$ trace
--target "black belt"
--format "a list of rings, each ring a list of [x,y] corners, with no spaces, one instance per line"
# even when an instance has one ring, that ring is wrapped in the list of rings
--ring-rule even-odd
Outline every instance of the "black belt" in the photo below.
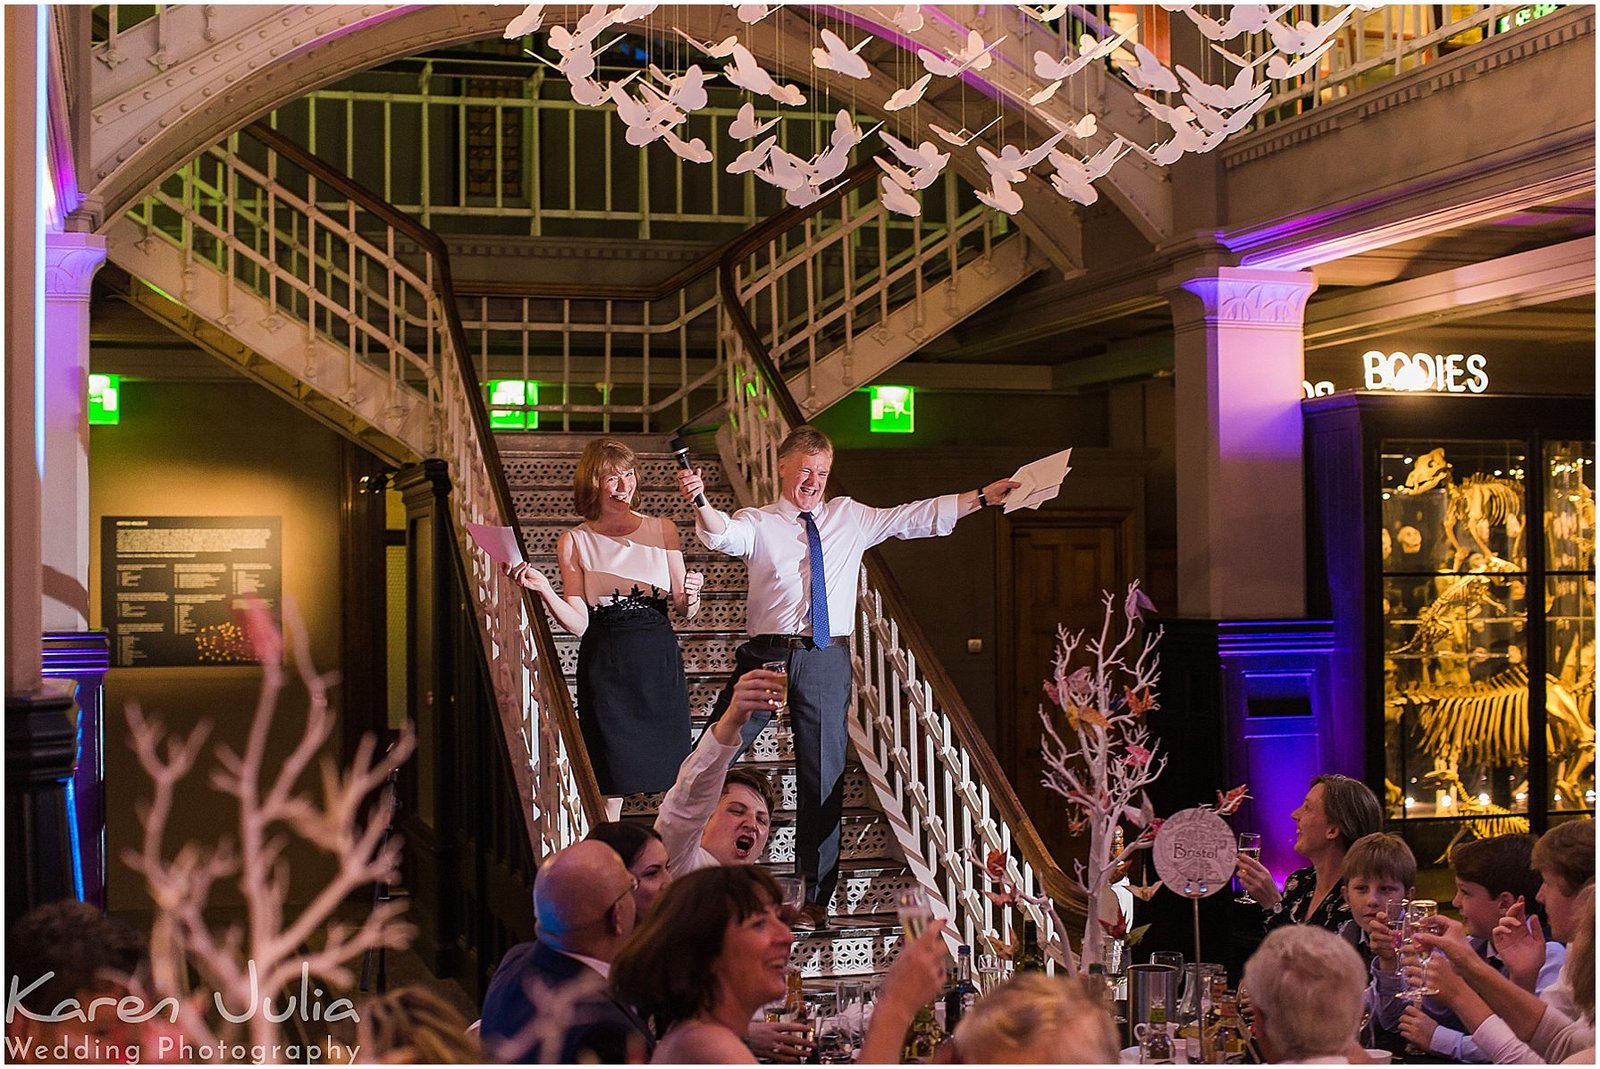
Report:
[[[819,647],[810,635],[781,634],[761,634],[751,636],[751,642],[772,646],[793,649],[815,649]],[[832,646],[846,646],[849,642],[849,636],[832,636],[825,645]]]

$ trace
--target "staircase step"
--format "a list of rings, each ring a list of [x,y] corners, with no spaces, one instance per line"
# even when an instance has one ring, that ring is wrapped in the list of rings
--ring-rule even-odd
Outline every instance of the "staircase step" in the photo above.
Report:
[[[693,673],[719,673],[725,675],[732,671],[734,664],[734,648],[747,638],[742,632],[733,633],[708,631],[700,633],[679,633],[685,671]],[[576,670],[579,639],[559,632],[555,637],[561,672],[571,679]]]
[[[574,511],[574,499],[570,486],[562,488],[531,488],[520,486],[512,491],[513,506],[520,524],[551,522],[559,523],[563,528],[575,525],[584,519]],[[683,529],[692,530],[695,516],[694,506],[674,489],[637,489],[633,505],[636,510],[647,515],[669,517]],[[711,504],[722,511],[731,513],[737,509],[737,502],[732,491],[712,489],[705,494]],[[687,531],[680,530],[681,538]]]
[[[688,530],[680,530],[685,542],[684,553],[687,570],[701,572],[705,577],[704,593],[734,594],[743,599],[747,586],[747,567],[742,561],[702,548]],[[555,553],[555,545],[560,533],[573,524],[522,524],[521,528],[530,563],[559,583],[559,569]]]
[[[901,929],[896,925],[851,925],[813,933],[797,933],[791,960],[801,971],[802,976],[809,978],[870,976],[885,970],[896,955],[901,937]]]
[[[502,437],[500,451],[508,482],[513,487],[524,489],[560,489],[570,495],[579,457],[579,452],[549,453],[529,450],[508,445]],[[636,454],[636,471],[640,489],[669,490],[676,494],[678,466],[675,457],[669,454]],[[701,470],[707,488],[715,488],[726,484],[720,460],[714,455],[693,454],[690,459],[693,465]]]
[[[860,766],[852,766],[845,769],[843,806],[847,810],[874,811],[870,784]],[[775,770],[778,774],[773,778],[779,794],[777,809],[771,816],[776,821],[792,818],[798,804],[798,788],[796,771],[792,763]],[[623,813],[625,817],[653,820],[665,792],[655,792],[626,796],[624,803]],[[752,764],[761,764],[746,758]]]

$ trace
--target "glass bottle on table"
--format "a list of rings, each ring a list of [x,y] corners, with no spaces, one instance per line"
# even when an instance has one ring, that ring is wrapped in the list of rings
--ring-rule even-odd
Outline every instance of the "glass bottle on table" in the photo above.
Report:
[[[1043,972],[1045,968],[1045,956],[1038,939],[1037,923],[1031,919],[1024,921],[1022,946],[1017,953],[1014,965],[1014,972]]]
[[[964,1015],[977,1001],[979,991],[973,980],[971,946],[961,945],[958,949],[956,961],[956,977],[945,997],[944,1030],[947,1035],[952,1034]]]
[[[1217,1020],[1209,1036],[1209,1061],[1218,1064],[1241,1064],[1246,1061],[1247,1043],[1247,1032],[1239,1011],[1237,995],[1224,989],[1217,996]]]
[[[1141,1064],[1174,1064],[1174,1045],[1168,1029],[1164,1002],[1158,999],[1153,1001],[1149,1011],[1150,1021],[1137,1027]]]

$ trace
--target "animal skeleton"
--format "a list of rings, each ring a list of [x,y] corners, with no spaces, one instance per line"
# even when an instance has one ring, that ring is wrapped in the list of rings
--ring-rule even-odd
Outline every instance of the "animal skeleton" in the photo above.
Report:
[[[1453,625],[1478,616],[1487,608],[1493,608],[1505,613],[1507,607],[1495,598],[1492,589],[1509,581],[1496,575],[1516,571],[1517,566],[1501,558],[1491,556],[1481,570],[1460,578],[1418,613],[1417,629],[1405,644],[1393,650],[1392,654],[1410,653],[1431,654],[1439,642],[1449,636]]]
[[[1528,752],[1528,670],[1517,664],[1489,678],[1462,685],[1434,685],[1404,689],[1390,700],[1394,706],[1415,706],[1418,731],[1417,748],[1435,759],[1435,774],[1459,775],[1460,764],[1502,766],[1526,764]],[[1582,798],[1581,774],[1594,763],[1595,735],[1593,723],[1583,715],[1578,702],[1581,692],[1592,691],[1594,683],[1592,670],[1570,689],[1554,676],[1546,674],[1546,746],[1551,760],[1551,784],[1570,798]]]
[[[1437,448],[1418,457],[1404,484],[1394,492],[1402,496],[1417,496],[1442,486],[1447,494],[1447,505],[1442,524],[1445,535],[1456,553],[1452,568],[1458,568],[1470,553],[1456,537],[1456,527],[1465,525],[1469,535],[1480,551],[1488,557],[1493,555],[1488,543],[1489,530],[1495,525],[1504,525],[1514,536],[1509,555],[1514,558],[1520,554],[1523,525],[1524,492],[1520,484],[1503,478],[1475,473],[1459,483],[1453,479],[1453,467],[1446,460],[1443,448]]]

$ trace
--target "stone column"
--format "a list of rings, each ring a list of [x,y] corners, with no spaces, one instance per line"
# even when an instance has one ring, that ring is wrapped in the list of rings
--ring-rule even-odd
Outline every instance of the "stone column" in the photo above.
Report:
[[[44,477],[40,515],[43,580],[42,620],[45,631],[84,632],[89,620],[90,531],[87,411],[91,280],[107,256],[104,236],[82,233],[54,233],[47,236],[44,278],[46,358],[43,385]]]
[[[1217,620],[1290,619],[1305,615],[1305,531],[1301,402],[1304,359],[1303,312],[1316,283],[1312,273],[1218,267],[1196,277],[1174,279],[1169,292],[1175,327],[1175,395],[1177,478],[1178,615]]]

